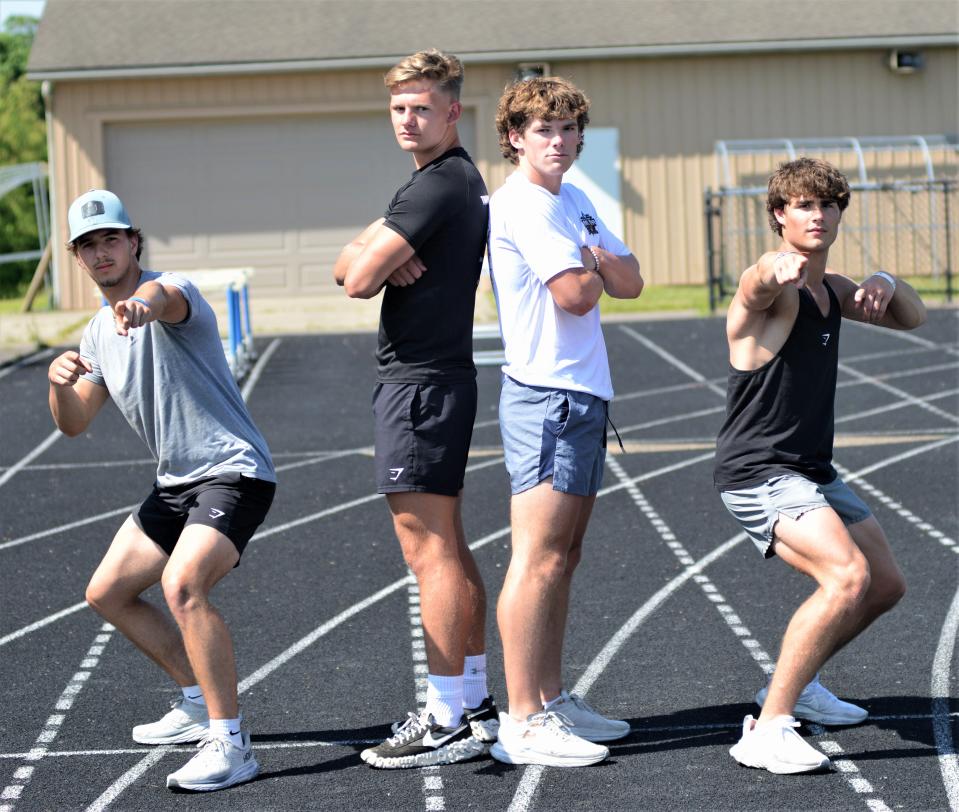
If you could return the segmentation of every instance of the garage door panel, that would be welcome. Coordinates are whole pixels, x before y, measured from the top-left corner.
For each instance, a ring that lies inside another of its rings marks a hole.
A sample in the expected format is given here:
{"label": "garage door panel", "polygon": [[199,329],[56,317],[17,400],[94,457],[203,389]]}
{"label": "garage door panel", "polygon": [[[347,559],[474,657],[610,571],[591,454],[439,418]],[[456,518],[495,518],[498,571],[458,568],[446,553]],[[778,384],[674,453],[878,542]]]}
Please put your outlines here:
{"label": "garage door panel", "polygon": [[342,246],[370,222],[380,216],[396,188],[408,179],[413,169],[411,158],[398,149],[385,114],[378,113],[270,118],[109,124],[105,133],[107,184],[123,198],[135,222],[143,228],[147,238],[144,265],[159,270],[188,270],[192,268],[250,265],[256,269],[253,288],[283,292],[330,287],[332,265]]}

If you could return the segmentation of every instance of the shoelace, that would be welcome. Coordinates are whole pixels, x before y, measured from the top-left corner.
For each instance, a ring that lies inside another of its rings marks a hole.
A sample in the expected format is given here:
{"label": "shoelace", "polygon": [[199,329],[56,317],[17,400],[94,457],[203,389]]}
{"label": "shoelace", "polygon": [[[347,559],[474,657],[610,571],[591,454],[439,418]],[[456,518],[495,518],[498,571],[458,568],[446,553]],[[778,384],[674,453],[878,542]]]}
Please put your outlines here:
{"label": "shoelace", "polygon": [[598,713],[584,698],[577,694],[568,694],[569,701],[570,701],[579,709],[596,715],[600,715]]}
{"label": "shoelace", "polygon": [[227,746],[231,743],[221,737],[208,733],[201,738],[197,745],[198,755],[212,754],[214,752],[218,752],[225,756],[227,751]]}
{"label": "shoelace", "polygon": [[408,718],[396,730],[393,736],[387,740],[391,746],[395,746],[406,743],[422,736],[429,728],[427,720],[422,719],[412,712],[408,712]]}
{"label": "shoelace", "polygon": [[573,725],[569,719],[560,712],[551,710],[552,711],[545,711],[533,715],[528,721],[529,727],[541,727],[553,730],[563,738],[567,738],[572,735],[568,728]]}

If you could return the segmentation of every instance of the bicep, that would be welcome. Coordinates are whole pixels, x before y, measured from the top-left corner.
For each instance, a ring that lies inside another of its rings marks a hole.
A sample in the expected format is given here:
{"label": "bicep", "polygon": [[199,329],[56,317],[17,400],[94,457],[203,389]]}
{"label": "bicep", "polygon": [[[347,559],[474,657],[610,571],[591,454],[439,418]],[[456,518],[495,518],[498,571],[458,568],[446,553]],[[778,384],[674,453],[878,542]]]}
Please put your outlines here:
{"label": "bicep", "polygon": [[397,267],[411,258],[415,253],[413,248],[402,235],[382,223],[373,232],[360,253],[351,264],[345,276],[344,284],[349,295],[372,295],[381,288],[386,279]]}
{"label": "bicep", "polygon": [[81,377],[73,388],[76,395],[82,404],[87,415],[87,421],[92,420],[102,407],[108,398],[109,394],[107,387],[96,383],[85,377]]}

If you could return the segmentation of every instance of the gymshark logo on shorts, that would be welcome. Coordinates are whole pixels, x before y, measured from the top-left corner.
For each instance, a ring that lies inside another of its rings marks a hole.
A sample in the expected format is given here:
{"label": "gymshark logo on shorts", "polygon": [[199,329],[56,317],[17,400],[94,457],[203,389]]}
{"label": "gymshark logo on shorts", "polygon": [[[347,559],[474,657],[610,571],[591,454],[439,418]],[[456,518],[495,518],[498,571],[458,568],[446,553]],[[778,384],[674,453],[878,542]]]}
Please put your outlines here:
{"label": "gymshark logo on shorts", "polygon": [[225,515],[225,512],[215,508],[211,508],[209,516],[212,519],[216,519],[221,517]]}
{"label": "gymshark logo on shorts", "polygon": [[823,340],[822,342],[822,346],[826,347],[831,336],[831,334],[829,333],[822,333],[821,336]]}
{"label": "gymshark logo on shorts", "polygon": [[401,474],[405,468],[403,467],[396,468],[391,468],[389,469],[392,475],[390,478],[392,481],[396,482]]}

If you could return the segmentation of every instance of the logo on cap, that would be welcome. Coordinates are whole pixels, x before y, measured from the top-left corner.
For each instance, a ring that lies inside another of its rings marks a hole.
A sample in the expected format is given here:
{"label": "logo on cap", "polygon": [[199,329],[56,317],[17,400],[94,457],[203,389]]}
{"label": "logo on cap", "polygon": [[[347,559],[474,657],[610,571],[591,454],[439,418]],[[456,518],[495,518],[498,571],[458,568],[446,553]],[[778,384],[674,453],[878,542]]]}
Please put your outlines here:
{"label": "logo on cap", "polygon": [[103,202],[99,200],[94,200],[86,203],[82,206],[81,212],[81,216],[85,219],[96,216],[105,214],[105,208]]}

